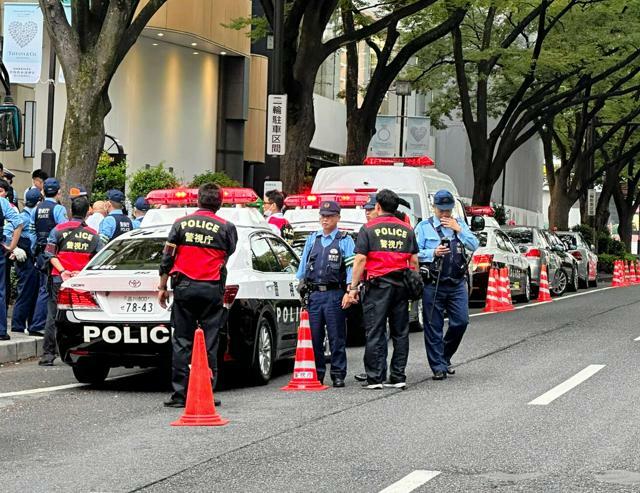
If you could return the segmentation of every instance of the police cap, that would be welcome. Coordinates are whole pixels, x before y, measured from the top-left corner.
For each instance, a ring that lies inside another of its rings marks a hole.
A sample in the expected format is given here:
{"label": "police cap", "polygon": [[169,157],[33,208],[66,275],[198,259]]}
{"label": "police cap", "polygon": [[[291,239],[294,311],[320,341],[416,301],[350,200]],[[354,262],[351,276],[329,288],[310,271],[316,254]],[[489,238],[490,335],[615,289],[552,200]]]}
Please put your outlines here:
{"label": "police cap", "polygon": [[375,208],[376,200],[376,196],[375,194],[371,194],[370,193],[368,202],[364,204],[363,208],[366,210],[371,210]]}
{"label": "police cap", "polygon": [[140,211],[148,211],[150,208],[150,204],[146,201],[145,197],[139,196],[136,200],[134,205],[135,209],[139,210]]}
{"label": "police cap", "polygon": [[25,202],[26,206],[30,207],[34,207],[41,199],[42,198],[41,193],[39,189],[34,187],[28,190],[25,196]]}
{"label": "police cap", "polygon": [[443,210],[452,210],[455,206],[455,200],[453,196],[450,191],[444,190],[439,190],[434,196],[434,204],[438,209]]}
{"label": "police cap", "polygon": [[60,189],[60,184],[57,179],[52,177],[53,178],[48,178],[44,181],[43,188],[45,194],[52,195],[58,193]]}
{"label": "police cap", "polygon": [[120,204],[123,203],[125,198],[124,193],[119,190],[113,189],[112,189],[107,192],[107,200]]}
{"label": "police cap", "polygon": [[341,211],[340,206],[334,201],[323,201],[320,205],[320,209],[319,214],[323,216],[330,216],[339,215]]}

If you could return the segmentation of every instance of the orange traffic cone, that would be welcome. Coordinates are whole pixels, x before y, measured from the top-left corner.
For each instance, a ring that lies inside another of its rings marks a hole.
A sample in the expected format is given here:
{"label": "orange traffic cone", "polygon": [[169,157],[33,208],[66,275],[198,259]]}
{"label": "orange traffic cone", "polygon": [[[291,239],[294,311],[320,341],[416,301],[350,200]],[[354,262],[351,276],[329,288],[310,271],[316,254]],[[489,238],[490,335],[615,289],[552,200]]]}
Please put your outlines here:
{"label": "orange traffic cone", "polygon": [[171,426],[222,426],[228,424],[228,420],[222,418],[217,412],[215,407],[211,379],[212,373],[208,365],[204,334],[202,329],[198,328],[195,333],[185,410],[183,414],[178,420],[171,423]]}
{"label": "orange traffic cone", "polygon": [[538,297],[536,301],[539,302],[548,302],[552,301],[549,290],[548,278],[547,273],[547,268],[545,264],[542,264],[541,269],[539,287],[539,293]]}
{"label": "orange traffic cone", "polygon": [[635,267],[635,263],[633,261],[629,263],[630,267],[630,282],[633,286],[634,285],[638,284],[639,280],[636,271]]}
{"label": "orange traffic cone", "polygon": [[619,260],[615,260],[617,261],[614,261],[614,270],[612,282],[611,287],[617,288],[618,287],[622,287],[624,283],[623,282],[621,274],[621,265]]}
{"label": "orange traffic cone", "polygon": [[507,267],[499,268],[499,273],[500,281],[499,285],[500,301],[500,311],[510,311],[514,309],[510,299],[510,289],[511,291],[509,276]]}
{"label": "orange traffic cone", "polygon": [[292,391],[304,390],[311,391],[327,390],[328,386],[321,384],[318,379],[317,375],[310,328],[308,311],[303,309],[301,312],[301,319],[298,334],[298,338],[293,376],[288,385],[281,388],[281,390]]}
{"label": "orange traffic cone", "polygon": [[630,286],[631,284],[630,279],[630,275],[629,262],[625,261],[623,261],[624,265],[624,286]]}
{"label": "orange traffic cone", "polygon": [[487,289],[486,300],[484,312],[494,312],[499,311],[499,303],[497,287],[496,283],[497,273],[497,269],[491,267],[489,274]]}

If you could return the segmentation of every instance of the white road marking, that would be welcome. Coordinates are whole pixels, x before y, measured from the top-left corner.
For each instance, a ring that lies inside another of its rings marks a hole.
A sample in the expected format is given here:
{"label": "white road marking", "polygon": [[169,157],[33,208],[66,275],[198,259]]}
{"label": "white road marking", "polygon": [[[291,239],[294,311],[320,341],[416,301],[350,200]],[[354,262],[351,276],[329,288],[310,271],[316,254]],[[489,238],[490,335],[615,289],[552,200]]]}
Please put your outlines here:
{"label": "white road marking", "polygon": [[391,485],[380,491],[380,493],[409,493],[437,476],[441,473],[440,471],[416,470]]}
{"label": "white road marking", "polygon": [[[89,386],[92,384],[78,383],[70,384],[48,387],[16,391],[4,393],[0,393],[0,398],[5,398],[29,395],[52,392],[69,389]],[[137,371],[139,372],[128,373],[128,374],[111,377],[106,379],[106,381],[113,381],[148,372],[146,371]]]}
{"label": "white road marking", "polygon": [[[569,295],[564,295],[558,298],[554,298],[552,303],[558,302],[575,297],[587,295],[607,290],[612,289],[611,287],[604,287],[602,288],[595,289],[588,291],[582,292]],[[527,304],[519,305],[514,305],[514,309],[517,310],[535,307],[539,306],[543,306],[552,302],[542,302],[538,303],[533,300]],[[470,318],[473,317],[488,315],[502,312],[480,312],[478,313],[474,313],[469,315]]]}
{"label": "white road marking", "polygon": [[528,403],[530,405],[547,405],[576,386],[585,381],[607,365],[589,365],[575,375],[547,392],[539,397]]}
{"label": "white road marking", "polygon": [[640,341],[640,337],[636,337],[638,338],[634,339],[634,341]]}

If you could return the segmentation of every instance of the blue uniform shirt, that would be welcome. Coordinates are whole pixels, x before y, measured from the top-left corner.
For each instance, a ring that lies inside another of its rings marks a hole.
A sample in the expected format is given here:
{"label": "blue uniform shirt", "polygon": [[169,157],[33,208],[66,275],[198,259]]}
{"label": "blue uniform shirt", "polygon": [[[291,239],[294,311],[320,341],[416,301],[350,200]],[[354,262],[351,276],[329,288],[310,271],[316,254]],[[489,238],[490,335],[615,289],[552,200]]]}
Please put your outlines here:
{"label": "blue uniform shirt", "polygon": [[[433,227],[430,223],[428,219],[423,220],[417,225],[415,230],[418,242],[419,250],[418,256],[420,262],[432,262],[434,259],[434,251],[440,245],[441,239],[434,227],[438,227],[441,223],[437,217],[433,216]],[[465,221],[455,218],[462,229],[457,235],[460,240],[467,250],[473,252],[479,247],[479,241],[471,231]],[[450,228],[442,227],[441,229],[444,236],[451,239],[454,235],[454,231]]]}
{"label": "blue uniform shirt", "polygon": [[18,227],[22,225],[22,221],[19,214],[15,208],[11,206],[8,200],[0,197],[0,205],[4,218],[3,233],[6,245],[10,245],[13,233]]}
{"label": "blue uniform shirt", "polygon": [[141,216],[141,217],[133,219],[132,222],[132,227],[133,229],[137,229],[141,227],[141,223],[144,217],[145,216]]}
{"label": "blue uniform shirt", "polygon": [[31,216],[32,212],[35,208],[28,207],[24,207],[22,211],[19,214],[22,221],[23,228],[21,234],[21,238],[29,239],[31,246],[31,250],[33,254],[35,249],[36,239],[35,227],[31,225]]}
{"label": "blue uniform shirt", "polygon": [[[328,235],[324,235],[321,229],[309,235],[305,244],[299,267],[296,276],[300,280],[304,279],[308,257],[318,236],[321,236],[321,246],[326,247],[334,241],[340,229],[337,228]],[[355,244],[353,239],[347,235],[339,240],[339,246],[346,268],[346,282],[351,283],[353,261],[355,257]]]}
{"label": "blue uniform shirt", "polygon": [[101,222],[99,228],[99,234],[101,239],[104,243],[108,243],[112,238],[116,230],[116,219],[112,216],[117,215],[121,215],[123,214],[122,210],[118,209],[113,209]]}
{"label": "blue uniform shirt", "polygon": [[[56,224],[62,224],[68,220],[67,213],[65,207],[57,203],[56,199],[50,197],[44,199],[43,202],[52,202],[56,204],[53,210],[53,217]],[[36,208],[34,207],[31,211],[31,224],[33,227],[35,233],[35,214]]]}

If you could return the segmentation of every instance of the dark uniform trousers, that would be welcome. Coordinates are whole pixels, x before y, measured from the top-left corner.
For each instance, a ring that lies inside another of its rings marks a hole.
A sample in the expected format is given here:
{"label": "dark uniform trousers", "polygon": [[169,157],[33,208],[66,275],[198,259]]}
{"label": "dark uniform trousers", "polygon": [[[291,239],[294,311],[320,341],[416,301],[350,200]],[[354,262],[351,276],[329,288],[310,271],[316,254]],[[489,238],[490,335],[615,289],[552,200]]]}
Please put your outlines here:
{"label": "dark uniform trousers", "polygon": [[404,286],[390,282],[380,277],[369,282],[363,300],[364,319],[366,331],[366,342],[364,363],[369,383],[382,383],[386,375],[387,365],[387,320],[389,321],[390,337],[393,343],[393,353],[390,364],[390,380],[395,383],[406,381],[405,372],[409,349],[409,338],[408,295]]}
{"label": "dark uniform trousers", "polygon": [[224,285],[218,281],[202,281],[192,280],[181,275],[173,289],[173,302],[171,312],[171,324],[173,328],[172,345],[173,352],[172,359],[172,384],[175,398],[185,399],[188,385],[189,374],[195,330],[200,326],[204,333],[209,366],[212,371],[212,382],[215,386],[217,374],[217,356],[219,333],[226,320],[226,311],[223,306]]}
{"label": "dark uniform trousers", "polygon": [[[425,344],[429,364],[433,372],[441,371],[445,372],[451,363],[451,358],[457,350],[469,323],[468,308],[468,290],[465,278],[457,281],[449,280],[439,282],[437,295],[434,282],[425,286],[423,294],[423,315]],[[443,338],[444,324],[444,313],[446,309],[449,319],[449,327]]]}
{"label": "dark uniform trousers", "polygon": [[340,289],[332,289],[327,291],[312,291],[309,296],[309,319],[313,342],[314,353],[318,378],[323,380],[326,370],[325,353],[324,349],[325,325],[331,352],[331,377],[335,380],[336,378],[345,379],[347,370],[346,343],[346,318],[345,313],[341,306],[344,290]]}
{"label": "dark uniform trousers", "polygon": [[57,299],[62,283],[62,279],[58,276],[50,276],[48,280],[47,293],[48,293],[47,304],[47,316],[44,330],[43,351],[43,359],[54,360],[57,354],[56,333]]}

